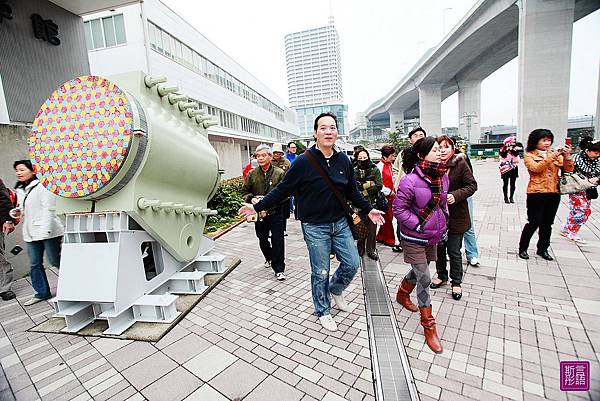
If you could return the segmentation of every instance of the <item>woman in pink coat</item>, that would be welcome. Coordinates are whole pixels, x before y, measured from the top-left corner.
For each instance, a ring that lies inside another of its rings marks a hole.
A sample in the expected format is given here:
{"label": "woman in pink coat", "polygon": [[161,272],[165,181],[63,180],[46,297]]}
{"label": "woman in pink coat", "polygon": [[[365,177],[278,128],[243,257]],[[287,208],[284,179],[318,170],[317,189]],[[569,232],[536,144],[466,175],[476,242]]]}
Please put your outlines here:
{"label": "woman in pink coat", "polygon": [[[509,137],[504,140],[503,145],[500,149],[499,153],[500,157],[500,165],[499,165],[501,177],[503,181],[503,191],[505,203],[514,203],[515,182],[518,176],[518,166],[520,162],[519,152],[523,150],[522,144],[517,143],[516,137]],[[510,198],[508,192],[509,182],[510,184]]]}

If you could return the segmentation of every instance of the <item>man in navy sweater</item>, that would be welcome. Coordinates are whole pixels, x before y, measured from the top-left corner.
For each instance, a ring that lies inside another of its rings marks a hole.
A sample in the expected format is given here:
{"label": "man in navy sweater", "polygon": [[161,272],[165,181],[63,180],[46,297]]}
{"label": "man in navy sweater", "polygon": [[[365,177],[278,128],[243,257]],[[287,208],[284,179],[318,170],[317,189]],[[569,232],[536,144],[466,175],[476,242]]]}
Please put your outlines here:
{"label": "man in navy sweater", "polygon": [[[266,210],[280,203],[294,191],[298,198],[298,218],[302,223],[303,234],[309,253],[311,268],[311,285],[314,308],[322,326],[329,331],[337,331],[337,326],[330,314],[330,301],[332,296],[340,311],[351,311],[344,299],[343,292],[355,276],[360,263],[359,257],[345,213],[344,209],[327,183],[309,161],[306,155],[299,155],[280,183],[259,202],[253,205],[246,204],[240,208],[239,214],[247,215]],[[383,224],[383,212],[373,209],[357,189],[353,168],[349,159],[346,155],[335,150],[334,145],[337,138],[337,121],[335,115],[328,113],[323,113],[315,119],[314,127],[315,145],[307,150],[320,164],[338,189],[354,206],[359,208],[376,224]],[[341,264],[329,281],[330,259],[330,251],[334,252]]]}

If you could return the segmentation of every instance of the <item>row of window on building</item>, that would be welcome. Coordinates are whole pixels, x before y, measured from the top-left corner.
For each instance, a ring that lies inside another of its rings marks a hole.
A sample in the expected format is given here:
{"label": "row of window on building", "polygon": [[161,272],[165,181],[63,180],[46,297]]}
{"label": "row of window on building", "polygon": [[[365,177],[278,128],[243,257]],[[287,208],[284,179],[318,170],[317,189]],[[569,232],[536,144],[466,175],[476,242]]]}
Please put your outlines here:
{"label": "row of window on building", "polygon": [[205,104],[190,98],[190,101],[194,101],[199,104],[199,108],[207,111],[207,113],[217,118],[220,126],[257,135],[268,138],[272,138],[274,141],[285,142],[289,136],[286,132],[239,115],[221,109],[216,107]]}
{"label": "row of window on building", "polygon": [[[153,23],[148,20],[148,31],[151,48],[193,71],[207,78],[213,82],[235,93],[249,101],[271,112],[280,120],[284,121],[284,110],[213,63]],[[86,21],[84,25],[86,43],[88,50],[93,50],[116,46],[126,43],[126,36],[123,14],[110,16]]]}
{"label": "row of window on building", "polygon": [[153,23],[148,20],[148,33],[151,48],[161,54],[172,59],[178,63],[203,76],[215,83],[235,93],[249,101],[273,113],[277,119],[284,121],[284,110],[221,68],[192,49],[170,34]]}

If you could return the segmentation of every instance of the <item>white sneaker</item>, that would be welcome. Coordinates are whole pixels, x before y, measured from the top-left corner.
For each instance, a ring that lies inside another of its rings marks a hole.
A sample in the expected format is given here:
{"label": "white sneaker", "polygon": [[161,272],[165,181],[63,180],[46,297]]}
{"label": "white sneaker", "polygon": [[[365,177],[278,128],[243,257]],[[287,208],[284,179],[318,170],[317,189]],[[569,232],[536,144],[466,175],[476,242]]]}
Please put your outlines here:
{"label": "white sneaker", "polygon": [[32,297],[32,298],[28,300],[23,303],[24,306],[31,306],[40,302],[44,301],[45,299],[38,298],[36,297]]}
{"label": "white sneaker", "polygon": [[280,273],[276,273],[276,279],[279,281],[284,281],[286,278],[286,276],[284,272],[278,272]]}
{"label": "white sneaker", "polygon": [[265,261],[264,263],[264,267],[267,268],[271,268],[271,261]]}
{"label": "white sneaker", "polygon": [[474,257],[469,260],[469,264],[476,267],[480,265],[480,262],[477,257]]}
{"label": "white sneaker", "polygon": [[581,236],[577,234],[573,234],[569,236],[570,239],[579,244],[586,244],[586,240],[581,237]]}
{"label": "white sneaker", "polygon": [[337,331],[337,325],[330,314],[328,314],[320,317],[319,316],[319,320],[323,328],[329,331],[333,332]]}
{"label": "white sneaker", "polygon": [[345,300],[343,296],[343,293],[339,295],[334,295],[336,294],[331,293],[331,295],[338,309],[345,312],[351,312],[351,308],[350,307]]}

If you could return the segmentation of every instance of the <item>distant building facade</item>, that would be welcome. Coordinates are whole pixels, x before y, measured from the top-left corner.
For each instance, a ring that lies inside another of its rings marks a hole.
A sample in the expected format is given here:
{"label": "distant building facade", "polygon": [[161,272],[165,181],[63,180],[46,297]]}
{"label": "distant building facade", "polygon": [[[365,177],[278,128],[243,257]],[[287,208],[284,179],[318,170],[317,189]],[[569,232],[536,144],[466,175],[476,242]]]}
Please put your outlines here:
{"label": "distant building facade", "polygon": [[343,104],[341,61],[339,36],[335,27],[333,17],[329,17],[329,25],[321,27],[288,34],[285,38],[285,46],[289,100],[290,106],[297,112],[300,137],[312,136],[314,118],[319,114],[325,111],[333,113],[338,121],[338,130],[340,135],[344,136],[348,134],[347,105]]}

